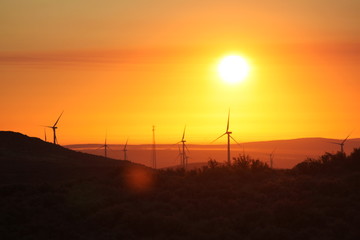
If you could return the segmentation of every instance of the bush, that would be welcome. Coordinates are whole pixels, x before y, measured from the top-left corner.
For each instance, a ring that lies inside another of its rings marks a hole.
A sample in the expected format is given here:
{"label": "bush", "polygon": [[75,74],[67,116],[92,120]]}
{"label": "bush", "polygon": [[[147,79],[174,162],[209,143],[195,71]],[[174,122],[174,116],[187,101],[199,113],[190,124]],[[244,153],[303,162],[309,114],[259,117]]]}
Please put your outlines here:
{"label": "bush", "polygon": [[318,158],[319,159],[308,158],[304,161],[296,165],[293,169],[294,172],[301,173],[311,174],[316,173],[325,173],[343,171],[347,169],[354,170],[359,170],[360,164],[360,148],[355,148],[353,152],[347,157],[344,152],[337,152],[336,154],[332,154],[327,152],[323,155]]}
{"label": "bush", "polygon": [[262,162],[258,159],[252,159],[249,155],[241,154],[240,153],[239,157],[233,158],[233,163],[232,167],[235,168],[239,168],[245,170],[251,169],[253,171],[266,170],[270,169],[267,163]]}

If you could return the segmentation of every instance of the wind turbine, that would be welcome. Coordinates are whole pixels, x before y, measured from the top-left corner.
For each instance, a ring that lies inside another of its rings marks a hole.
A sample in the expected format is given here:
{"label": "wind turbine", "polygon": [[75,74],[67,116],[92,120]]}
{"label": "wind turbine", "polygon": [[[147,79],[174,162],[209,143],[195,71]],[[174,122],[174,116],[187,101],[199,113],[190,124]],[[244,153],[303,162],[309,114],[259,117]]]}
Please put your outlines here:
{"label": "wind turbine", "polygon": [[185,149],[186,150],[189,152],[189,151],[186,145],[185,144],[186,140],[185,139],[185,135],[186,127],[185,125],[181,141],[177,142],[179,143],[177,144],[182,143],[182,147],[181,158],[182,159],[181,164],[184,168],[185,169],[187,165],[187,161],[188,157],[187,157]]}
{"label": "wind turbine", "polygon": [[230,130],[229,132],[230,110],[229,108],[228,117],[226,132],[225,133],[221,135],[213,141],[211,142],[213,143],[225,135],[227,135],[227,160],[229,165],[231,164],[230,155],[230,138],[238,144],[240,144],[231,136],[232,132]]}
{"label": "wind turbine", "polygon": [[155,134],[155,127],[154,124],[152,128],[153,136],[152,152],[152,166],[155,170],[157,167],[156,153],[156,149]]}
{"label": "wind turbine", "polygon": [[56,131],[57,127],[58,129],[57,125],[64,111],[62,111],[62,112],[56,121],[53,126],[44,126],[50,128],[53,130],[53,143],[56,144],[57,144]]}
{"label": "wind turbine", "polygon": [[331,142],[329,143],[340,145],[341,149],[341,153],[344,153],[344,145],[348,138],[350,137],[351,133],[340,143],[336,142]]}
{"label": "wind turbine", "polygon": [[107,151],[108,147],[107,140],[107,133],[105,137],[105,141],[104,145],[103,145],[96,149],[99,149],[104,148],[104,157],[107,158]]}
{"label": "wind turbine", "polygon": [[124,160],[127,160],[127,152],[126,154],[127,150],[128,138],[125,144],[123,149],[124,155]]}
{"label": "wind turbine", "polygon": [[104,147],[104,155],[106,159],[107,157],[107,147],[108,149],[107,140],[107,135],[105,138],[105,142],[103,146],[101,147]]}

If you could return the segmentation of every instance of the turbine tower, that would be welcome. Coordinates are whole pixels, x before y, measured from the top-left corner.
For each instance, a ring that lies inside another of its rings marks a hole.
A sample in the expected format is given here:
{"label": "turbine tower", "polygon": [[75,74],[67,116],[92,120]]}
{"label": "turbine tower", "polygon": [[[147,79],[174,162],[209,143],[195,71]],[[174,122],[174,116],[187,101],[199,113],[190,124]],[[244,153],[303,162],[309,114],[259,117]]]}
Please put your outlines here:
{"label": "turbine tower", "polygon": [[153,133],[153,142],[152,151],[153,149],[152,156],[152,165],[155,170],[157,166],[156,165],[156,150],[155,135],[155,128],[154,124],[152,129]]}
{"label": "turbine tower", "polygon": [[351,132],[341,143],[335,142],[331,142],[329,143],[340,145],[341,153],[344,153],[344,145],[346,141],[347,141],[351,134]]}
{"label": "turbine tower", "polygon": [[99,148],[105,147],[104,148],[104,155],[107,160],[107,147],[108,149],[107,140],[107,136],[106,134],[105,141],[104,145]]}
{"label": "turbine tower", "polygon": [[127,152],[126,154],[127,150],[128,138],[124,146],[123,151],[124,155],[124,159],[126,162],[127,158]]}
{"label": "turbine tower", "polygon": [[232,132],[230,130],[229,132],[230,115],[230,110],[229,108],[228,116],[227,127],[225,133],[224,133],[217,138],[213,141],[211,142],[213,143],[225,135],[227,135],[227,161],[229,165],[231,165],[231,161],[230,157],[231,159],[230,144],[230,139],[231,139],[237,143],[238,145],[239,143],[231,136]]}
{"label": "turbine tower", "polygon": [[182,163],[183,161],[181,148],[179,144],[179,142],[177,143],[178,147],[178,153],[177,158],[181,159],[180,160],[180,166],[182,166]]}
{"label": "turbine tower", "polygon": [[269,154],[270,162],[270,168],[273,169],[273,163],[274,155],[276,148]]}
{"label": "turbine tower", "polygon": [[185,144],[186,140],[185,139],[185,135],[186,127],[185,125],[181,141],[177,142],[179,143],[177,144],[182,143],[181,161],[181,164],[185,170],[187,166],[187,160],[188,158],[186,154],[186,149],[189,153],[189,151],[186,145]]}
{"label": "turbine tower", "polygon": [[54,124],[53,126],[44,126],[50,128],[53,130],[53,143],[55,144],[59,143],[57,142],[56,131],[57,127],[58,129],[57,125],[64,111],[62,111],[62,112],[55,123]]}

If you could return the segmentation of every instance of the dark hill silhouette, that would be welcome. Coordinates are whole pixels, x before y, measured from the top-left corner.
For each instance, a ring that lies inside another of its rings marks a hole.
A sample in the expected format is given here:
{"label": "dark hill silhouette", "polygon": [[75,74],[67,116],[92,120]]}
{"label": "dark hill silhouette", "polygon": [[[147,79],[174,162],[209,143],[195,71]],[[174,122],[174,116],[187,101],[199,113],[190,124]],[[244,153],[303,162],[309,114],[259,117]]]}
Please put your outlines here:
{"label": "dark hill silhouette", "polygon": [[106,174],[116,169],[136,165],[129,162],[120,160],[109,159],[99,156],[74,151],[51,143],[45,142],[37,138],[27,136],[20,133],[4,131],[0,131],[0,175],[1,183],[31,183],[35,182],[64,181],[70,181],[76,179],[80,179],[92,177],[97,177]]}
{"label": "dark hill silhouette", "polygon": [[236,158],[231,166],[212,163],[206,169],[187,171],[176,169],[152,171],[150,175],[138,169],[148,169],[141,167],[129,172],[134,164],[76,152],[16,133],[0,132],[0,239],[47,239],[57,240],[70,239],[80,240],[87,239],[252,239],[287,239],[292,240],[315,239],[360,239],[359,223],[360,219],[360,150],[356,149],[350,154],[337,153],[333,154],[326,153],[318,159],[308,159],[290,170],[274,170],[269,168],[252,158]]}

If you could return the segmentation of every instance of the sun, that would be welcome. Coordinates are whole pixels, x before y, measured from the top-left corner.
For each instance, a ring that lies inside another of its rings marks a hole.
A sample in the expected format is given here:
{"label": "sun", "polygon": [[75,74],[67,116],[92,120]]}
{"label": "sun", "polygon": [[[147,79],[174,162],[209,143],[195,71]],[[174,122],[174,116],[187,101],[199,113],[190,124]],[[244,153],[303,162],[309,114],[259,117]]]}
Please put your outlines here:
{"label": "sun", "polygon": [[231,55],[223,58],[218,65],[218,72],[220,76],[225,82],[232,83],[236,83],[241,82],[247,77],[249,73],[250,67],[246,60],[242,57],[237,55]]}

